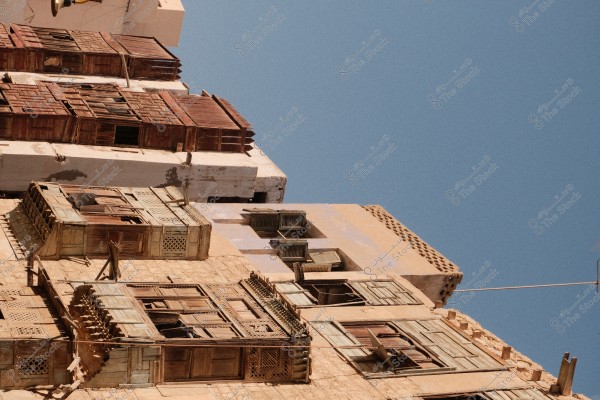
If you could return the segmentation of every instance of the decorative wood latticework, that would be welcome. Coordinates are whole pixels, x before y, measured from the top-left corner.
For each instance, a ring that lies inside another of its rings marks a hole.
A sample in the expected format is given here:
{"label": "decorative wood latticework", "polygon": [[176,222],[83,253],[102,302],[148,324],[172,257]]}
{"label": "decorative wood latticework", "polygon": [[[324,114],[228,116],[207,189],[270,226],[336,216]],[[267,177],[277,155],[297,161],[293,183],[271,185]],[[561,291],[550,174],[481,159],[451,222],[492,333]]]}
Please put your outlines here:
{"label": "decorative wood latticework", "polygon": [[183,203],[182,194],[175,188],[136,188],[92,187],[46,183],[32,183],[24,194],[22,203],[26,214],[44,242],[36,254],[45,259],[55,259],[72,256],[83,256],[103,258],[109,255],[109,242],[116,243],[122,255],[128,258],[173,259],[207,259],[210,241],[211,225],[196,209]]}
{"label": "decorative wood latticework", "polygon": [[38,385],[48,385],[55,386],[70,383],[66,368],[71,361],[71,346],[69,335],[61,323],[59,314],[50,304],[50,296],[39,289],[25,286],[8,285],[4,281],[0,291],[0,370],[2,389],[11,389],[28,388]]}
{"label": "decorative wood latticework", "polygon": [[[79,360],[79,374],[84,387],[117,386],[135,378],[143,383],[183,382],[221,380],[242,380],[260,382],[308,382],[310,367],[310,338],[306,325],[301,322],[294,309],[283,303],[254,274],[250,279],[233,284],[119,283],[113,281],[85,282],[76,288],[69,309],[74,320],[80,342],[76,349]],[[136,356],[151,362],[138,364]],[[146,349],[155,349],[147,355]],[[123,371],[115,376],[114,371]]]}

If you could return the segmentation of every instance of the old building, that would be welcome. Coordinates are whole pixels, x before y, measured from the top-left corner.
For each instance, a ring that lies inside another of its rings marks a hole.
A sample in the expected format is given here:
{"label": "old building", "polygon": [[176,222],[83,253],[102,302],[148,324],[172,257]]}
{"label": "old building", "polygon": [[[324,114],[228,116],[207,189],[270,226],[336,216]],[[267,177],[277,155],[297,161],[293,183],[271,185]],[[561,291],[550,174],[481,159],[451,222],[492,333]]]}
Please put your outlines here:
{"label": "old building", "polygon": [[[180,219],[181,212],[192,206],[212,226],[207,259],[191,260],[163,253],[162,257],[129,257],[126,243],[113,241],[109,252],[42,257],[50,237],[39,231],[39,203],[51,220],[67,229],[68,214],[87,218],[86,212],[112,213],[122,206],[146,222],[154,212],[139,196],[144,189],[120,188],[87,188],[38,182],[32,185],[24,200],[0,200],[0,211],[8,217],[0,225],[0,258],[6,259],[3,271],[6,292],[0,286],[4,352],[0,367],[3,389],[32,388],[42,395],[41,385],[53,386],[55,396],[89,400],[113,395],[139,399],[244,398],[338,398],[484,399],[488,400],[529,399],[545,400],[573,398],[571,391],[576,361],[565,354],[558,380],[461,312],[441,307],[462,277],[459,269],[380,207],[349,205],[270,204],[248,208],[238,204],[185,203],[174,188],[145,190]],[[81,234],[86,241],[93,239],[83,222]],[[118,231],[120,223],[111,219],[105,221]]]}
{"label": "old building", "polygon": [[179,78],[181,63],[164,45],[177,45],[184,11],[180,0],[96,0],[61,8],[53,17],[47,0],[0,1],[0,66],[5,72],[0,85],[0,193],[0,237],[0,399],[68,399],[72,400],[125,399],[294,399],[545,400],[588,399],[572,393],[576,359],[565,353],[557,379],[463,313],[445,307],[463,276],[458,267],[379,206],[328,204],[282,204],[287,177],[253,143],[254,128],[228,101],[204,91],[194,95]]}
{"label": "old building", "polygon": [[258,203],[283,201],[287,178],[254,143],[252,126],[227,100],[202,90],[200,94],[192,94],[184,83],[179,80],[180,61],[156,39],[115,33],[48,28],[12,24],[0,26],[0,68],[6,70],[0,86],[0,192],[12,195],[25,191],[32,179],[84,185],[152,186],[156,187],[188,185],[190,198],[195,201],[216,202],[249,202]]}

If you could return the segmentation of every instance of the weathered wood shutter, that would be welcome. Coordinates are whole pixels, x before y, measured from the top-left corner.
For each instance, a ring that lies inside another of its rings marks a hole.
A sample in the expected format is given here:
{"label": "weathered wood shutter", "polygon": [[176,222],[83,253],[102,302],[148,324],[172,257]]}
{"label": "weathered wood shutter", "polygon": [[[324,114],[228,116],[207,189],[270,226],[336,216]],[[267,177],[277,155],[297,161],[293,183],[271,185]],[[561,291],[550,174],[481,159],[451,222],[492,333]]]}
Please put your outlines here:
{"label": "weathered wood shutter", "polygon": [[407,290],[393,280],[378,280],[376,281],[367,281],[349,282],[348,284],[368,302],[368,304],[375,305],[417,305],[423,303],[415,297]]}
{"label": "weathered wood shutter", "polygon": [[480,370],[500,368],[502,365],[497,361],[478,347],[471,341],[457,332],[451,327],[438,318],[431,320],[399,321],[394,321],[394,324],[404,332],[409,335],[438,356],[440,360],[450,367],[454,367],[458,371]]}

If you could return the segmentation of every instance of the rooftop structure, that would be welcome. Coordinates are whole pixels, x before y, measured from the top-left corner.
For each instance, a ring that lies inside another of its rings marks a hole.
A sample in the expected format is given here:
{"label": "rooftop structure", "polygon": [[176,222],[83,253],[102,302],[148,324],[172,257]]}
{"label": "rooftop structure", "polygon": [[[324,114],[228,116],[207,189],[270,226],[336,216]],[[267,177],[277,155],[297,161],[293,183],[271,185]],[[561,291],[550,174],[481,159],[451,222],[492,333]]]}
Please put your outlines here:
{"label": "rooftop structure", "polygon": [[[64,354],[52,363],[36,358],[36,365],[43,365],[30,375],[15,358],[8,358],[0,367],[3,388],[29,388],[33,385],[62,386],[57,398],[70,391],[72,398],[90,400],[104,395],[177,400],[196,398],[200,393],[211,398],[230,399],[236,396],[305,399],[320,397],[502,400],[511,399],[562,400],[576,398],[571,395],[575,360],[565,355],[558,380],[461,312],[440,308],[455,284],[445,287],[444,279],[461,279],[460,270],[378,206],[274,204],[244,209],[244,205],[190,203],[212,226],[207,259],[185,260],[168,254],[159,259],[127,257],[124,244],[116,245],[109,255],[93,257],[63,255],[58,259],[42,258],[43,246],[29,257],[21,252],[35,242],[37,224],[25,214],[31,200],[0,200],[0,211],[10,217],[0,228],[0,257],[8,260],[4,273],[6,282],[46,299],[48,327],[61,333],[45,343],[61,343]],[[125,196],[127,207],[136,204],[128,197],[143,189],[113,188],[84,188],[35,182],[28,193],[50,198],[43,186],[58,192],[56,199],[69,199],[61,209],[76,215],[122,205],[117,199]],[[22,330],[13,340],[33,342],[42,338]],[[80,201],[88,193],[94,193],[95,205]],[[162,203],[179,210],[181,202],[170,203],[157,194]],[[11,309],[0,304],[3,315],[11,317]],[[135,207],[147,219],[145,207]],[[83,230],[84,242],[93,237]],[[121,229],[118,220],[111,229]]]}

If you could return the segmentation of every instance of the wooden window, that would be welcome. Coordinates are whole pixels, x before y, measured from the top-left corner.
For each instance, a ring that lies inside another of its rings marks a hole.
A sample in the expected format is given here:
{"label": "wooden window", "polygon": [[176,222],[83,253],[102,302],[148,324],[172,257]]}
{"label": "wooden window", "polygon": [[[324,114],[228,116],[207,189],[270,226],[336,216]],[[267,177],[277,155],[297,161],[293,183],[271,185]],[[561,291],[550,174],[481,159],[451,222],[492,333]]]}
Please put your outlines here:
{"label": "wooden window", "polygon": [[[343,324],[344,328],[360,342],[366,348],[372,348],[372,354],[377,360],[376,367],[385,370],[395,372],[408,369],[434,369],[445,366],[436,359],[425,349],[415,344],[414,340],[410,338],[401,332],[394,326],[390,324],[381,322],[375,322],[377,323]],[[385,352],[380,351],[377,347],[376,343],[377,341],[382,345]]]}
{"label": "wooden window", "polygon": [[431,320],[359,322],[345,322],[341,325],[334,321],[312,321],[311,324],[344,356],[361,372],[368,378],[395,374],[408,375],[412,374],[437,373],[449,371],[475,371],[498,370],[503,365],[440,319]]}
{"label": "wooden window", "polygon": [[443,364],[424,349],[416,344],[409,338],[387,323],[383,322],[367,323],[356,323],[340,325],[332,321],[314,321],[313,325],[343,355],[361,372],[367,377],[374,377],[382,375],[414,373],[424,370],[445,368]]}
{"label": "wooden window", "polygon": [[295,210],[284,210],[262,209],[257,208],[255,209],[244,209],[248,212],[247,216],[250,225],[261,238],[290,238],[297,239],[310,237],[308,233],[310,224],[306,218],[306,212]]}
{"label": "wooden window", "polygon": [[310,307],[318,305],[415,305],[423,304],[420,300],[400,284],[393,280],[380,279],[382,280],[355,281],[343,280],[312,280],[301,283],[289,282],[276,283],[277,292],[288,298],[294,305],[301,307]]}
{"label": "wooden window", "polygon": [[164,381],[167,382],[196,380],[237,379],[242,379],[241,357],[242,353],[241,348],[202,348],[166,347],[164,361]]}
{"label": "wooden window", "polygon": [[316,305],[336,305],[340,304],[347,305],[364,305],[365,303],[364,299],[359,296],[347,283],[339,282],[329,282],[325,283],[305,283],[301,285],[303,288],[307,289],[316,301]]}
{"label": "wooden window", "polygon": [[361,281],[349,282],[349,285],[358,293],[372,305],[418,305],[423,303],[404,287],[398,283],[392,280],[370,280],[368,281]]}
{"label": "wooden window", "polygon": [[234,310],[237,316],[241,320],[254,320],[259,318],[258,314],[247,302],[242,299],[228,299],[227,302],[233,311]]}
{"label": "wooden window", "polygon": [[283,210],[279,212],[279,224],[278,229],[281,231],[289,231],[300,230],[306,226],[306,213],[302,211],[287,211]]}
{"label": "wooden window", "polygon": [[308,260],[308,242],[305,240],[286,239],[282,240],[272,240],[271,245],[277,249],[279,257],[285,262],[304,262]]}

